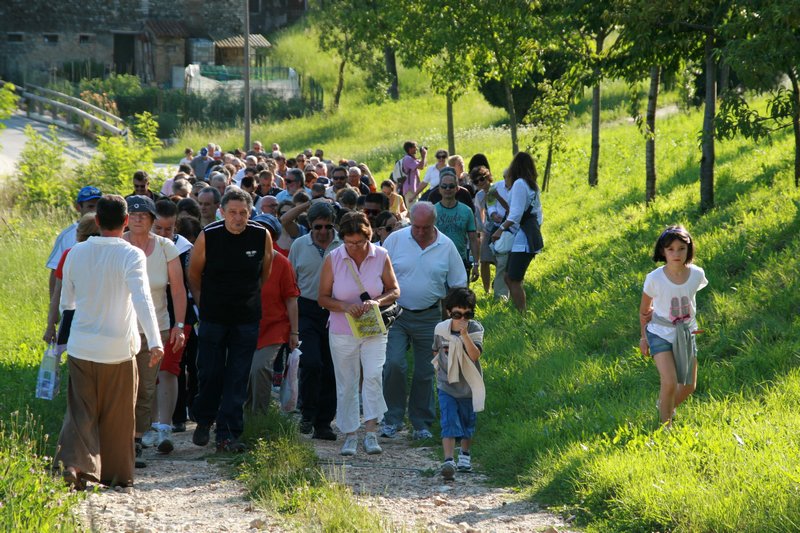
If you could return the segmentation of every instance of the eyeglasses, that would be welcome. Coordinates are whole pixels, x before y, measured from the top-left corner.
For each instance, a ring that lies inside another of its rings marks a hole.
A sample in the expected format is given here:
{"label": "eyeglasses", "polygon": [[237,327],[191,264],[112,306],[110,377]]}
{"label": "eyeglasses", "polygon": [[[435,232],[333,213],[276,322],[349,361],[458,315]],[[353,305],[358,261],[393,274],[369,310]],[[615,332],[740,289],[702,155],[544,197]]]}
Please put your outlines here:
{"label": "eyeglasses", "polygon": [[320,231],[324,229],[327,230],[331,230],[334,228],[334,224],[316,224],[318,225],[313,225],[312,228],[313,230]]}
{"label": "eyeglasses", "polygon": [[454,311],[450,312],[450,317],[458,320],[463,318],[470,319],[474,318],[474,316],[475,316],[473,311],[467,311],[463,313],[462,313],[458,311]]}
{"label": "eyeglasses", "polygon": [[363,240],[352,242],[344,241],[344,244],[349,247],[360,247],[364,246],[364,245],[369,242],[365,239],[361,239]]}
{"label": "eyeglasses", "polygon": [[486,181],[486,178],[484,177],[480,177],[474,180],[473,179],[473,183],[477,184],[478,183],[482,183]]}
{"label": "eyeglasses", "polygon": [[444,190],[454,189],[458,188],[456,184],[440,184],[440,186],[439,187]]}

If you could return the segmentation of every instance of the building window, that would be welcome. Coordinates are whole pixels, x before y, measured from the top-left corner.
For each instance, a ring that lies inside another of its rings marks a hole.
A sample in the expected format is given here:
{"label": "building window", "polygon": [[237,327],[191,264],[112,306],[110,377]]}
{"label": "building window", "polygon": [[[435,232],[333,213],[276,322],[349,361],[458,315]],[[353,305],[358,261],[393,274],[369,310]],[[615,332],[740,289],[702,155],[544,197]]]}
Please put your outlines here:
{"label": "building window", "polygon": [[93,42],[95,38],[91,35],[87,34],[79,34],[78,40],[79,44],[89,44]]}
{"label": "building window", "polygon": [[44,43],[49,44],[54,44],[58,43],[59,39],[59,38],[58,34],[43,34],[44,42]]}
{"label": "building window", "polygon": [[260,13],[261,11],[261,0],[249,0],[249,12],[252,13]]}
{"label": "building window", "polygon": [[7,36],[7,42],[12,43],[19,43],[23,42],[23,34],[21,33],[8,33]]}

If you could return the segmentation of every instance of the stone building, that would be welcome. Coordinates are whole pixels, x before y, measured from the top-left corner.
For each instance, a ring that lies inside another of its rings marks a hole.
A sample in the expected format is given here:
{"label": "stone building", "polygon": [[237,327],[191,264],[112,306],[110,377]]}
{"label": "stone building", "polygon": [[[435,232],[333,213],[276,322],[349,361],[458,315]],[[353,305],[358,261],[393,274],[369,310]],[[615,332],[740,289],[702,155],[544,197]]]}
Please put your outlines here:
{"label": "stone building", "polygon": [[173,68],[183,66],[202,57],[208,63],[214,57],[212,40],[226,40],[243,34],[245,2],[250,10],[251,34],[262,34],[296,20],[306,10],[305,0],[90,0],[1,0],[0,5],[0,77],[17,82],[43,83],[54,78],[57,72],[65,73],[70,68],[95,75],[112,72],[138,74],[144,82],[166,87],[171,85]]}

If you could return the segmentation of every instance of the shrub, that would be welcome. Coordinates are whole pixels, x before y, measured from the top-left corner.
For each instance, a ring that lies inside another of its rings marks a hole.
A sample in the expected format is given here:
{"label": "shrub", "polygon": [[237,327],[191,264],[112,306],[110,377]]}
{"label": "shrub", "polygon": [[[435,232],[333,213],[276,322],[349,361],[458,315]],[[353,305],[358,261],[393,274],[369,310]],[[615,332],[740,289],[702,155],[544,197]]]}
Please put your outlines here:
{"label": "shrub", "polygon": [[49,130],[49,142],[28,124],[25,129],[25,134],[28,140],[22,152],[17,166],[20,180],[23,186],[21,194],[21,200],[24,205],[29,206],[35,204],[50,206],[62,205],[68,202],[68,189],[64,180],[65,162],[63,151],[65,144],[58,136],[56,126],[50,125]]}

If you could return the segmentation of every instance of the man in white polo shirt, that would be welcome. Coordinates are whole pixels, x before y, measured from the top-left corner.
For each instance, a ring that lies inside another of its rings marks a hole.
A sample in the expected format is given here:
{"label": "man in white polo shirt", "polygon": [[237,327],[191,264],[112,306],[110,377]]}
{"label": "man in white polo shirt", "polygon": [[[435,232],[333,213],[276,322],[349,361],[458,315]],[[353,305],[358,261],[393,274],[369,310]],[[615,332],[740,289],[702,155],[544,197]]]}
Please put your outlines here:
{"label": "man in white polo shirt", "polygon": [[121,238],[128,219],[126,200],[116,195],[108,195],[99,199],[96,208],[96,218],[101,234],[73,247],[64,264],[60,310],[75,310],[67,347],[69,374],[66,414],[60,435],[54,462],[63,465],[65,481],[77,488],[83,488],[86,480],[112,485],[129,486],[133,484],[135,403],[138,377],[135,356],[140,347],[137,317],[145,334],[150,350],[150,367],[158,365],[163,355],[163,347],[148,283],[145,254]]}
{"label": "man in white polo shirt", "polygon": [[[462,260],[453,242],[436,228],[436,210],[433,204],[423,201],[412,205],[410,212],[411,226],[392,233],[384,242],[397,277],[401,292],[398,302],[403,311],[389,331],[383,382],[384,395],[388,409],[385,415],[381,436],[392,438],[402,426],[407,402],[409,418],[414,430],[413,437],[418,440],[432,437],[430,427],[435,418],[433,385],[434,371],[431,361],[431,351],[435,326],[441,319],[440,300],[446,296],[448,288],[467,286],[467,279]],[[407,372],[406,351],[410,344],[414,350],[414,365],[410,393],[406,394]]]}

